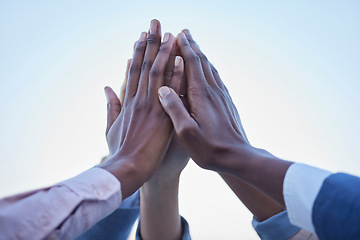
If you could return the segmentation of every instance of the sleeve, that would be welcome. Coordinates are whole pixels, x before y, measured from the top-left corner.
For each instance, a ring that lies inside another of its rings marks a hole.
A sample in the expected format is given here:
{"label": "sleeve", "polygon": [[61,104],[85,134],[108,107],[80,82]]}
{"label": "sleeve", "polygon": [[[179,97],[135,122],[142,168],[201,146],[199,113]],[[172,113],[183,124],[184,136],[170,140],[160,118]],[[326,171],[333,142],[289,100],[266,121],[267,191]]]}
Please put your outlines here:
{"label": "sleeve", "polygon": [[302,229],[294,235],[287,240],[319,240],[316,235],[307,231],[303,229]]}
{"label": "sleeve", "polygon": [[312,218],[316,233],[320,239],[360,239],[360,178],[352,175],[340,173],[330,175],[325,181],[314,203]]}
{"label": "sleeve", "polygon": [[283,212],[277,214],[261,222],[257,221],[254,217],[252,223],[252,224],[255,230],[259,236],[261,240],[283,240],[287,239],[291,237],[300,231],[300,228],[295,226],[290,223],[288,216],[287,211],[283,211]]}
{"label": "sleeve", "polygon": [[283,187],[283,191],[284,199],[290,222],[292,224],[315,234],[315,230],[312,219],[312,212],[314,203],[317,196],[322,186],[324,181],[332,173],[318,168],[303,164],[297,163],[293,163],[289,168],[286,173],[284,180]]}
{"label": "sleeve", "polygon": [[120,182],[110,173],[100,168],[95,167],[84,172],[75,177],[50,187],[29,192],[5,198],[0,200],[0,228],[1,234],[0,239],[72,239],[88,229],[97,222],[111,213],[121,204],[122,197],[121,193]]}
{"label": "sleeve", "polygon": [[[181,240],[191,240],[190,232],[188,223],[187,222],[185,219],[186,218],[181,217],[182,233],[182,235]],[[139,221],[136,233],[136,240],[142,240],[140,233],[140,219]]]}
{"label": "sleeve", "polygon": [[123,201],[118,209],[117,209],[111,214],[97,223],[91,228],[89,230],[78,237],[77,240],[96,239],[108,239],[127,240],[129,236],[133,226],[135,222],[139,216],[140,210],[140,194],[139,190],[132,195],[124,200]]}

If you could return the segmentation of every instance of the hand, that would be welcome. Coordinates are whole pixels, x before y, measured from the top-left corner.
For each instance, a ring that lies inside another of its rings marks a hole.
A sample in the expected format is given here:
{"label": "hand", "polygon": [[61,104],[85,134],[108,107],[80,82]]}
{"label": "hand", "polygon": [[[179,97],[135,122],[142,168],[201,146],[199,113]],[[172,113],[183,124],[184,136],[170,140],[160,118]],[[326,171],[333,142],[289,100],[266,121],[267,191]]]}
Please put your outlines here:
{"label": "hand", "polygon": [[[157,184],[159,180],[166,181],[172,178],[173,179],[179,178],[181,172],[185,167],[189,161],[189,157],[179,142],[177,135],[173,133],[170,143],[160,167],[148,182]],[[133,59],[129,59],[127,63],[125,78],[120,90],[119,100],[116,95],[110,88],[105,90],[110,92],[107,95],[111,96],[108,109],[107,118],[106,138],[109,146],[109,152],[111,148],[116,149],[119,139],[118,135],[114,134],[109,136],[108,132],[119,114],[122,104],[123,104],[126,92],[126,87],[130,65]],[[164,75],[164,83],[171,88],[177,93],[179,94],[180,91],[185,92],[180,88],[183,87],[184,71],[184,64],[183,60],[180,56],[176,56],[176,51],[177,47],[175,43],[172,48],[167,66]],[[136,43],[134,47],[135,49]]]}
{"label": "hand", "polygon": [[108,99],[108,116],[107,139],[110,151],[110,159],[98,166],[107,170],[117,177],[121,181],[123,196],[125,198],[131,194],[150,178],[159,166],[166,150],[172,133],[172,127],[171,122],[167,115],[162,108],[157,98],[157,91],[163,84],[164,74],[175,38],[170,34],[165,34],[164,41],[161,45],[161,30],[160,23],[154,19],[151,23],[149,34],[142,33],[140,38],[136,45],[134,55],[129,70],[128,78],[126,86],[126,93],[122,105],[113,90],[109,87],[105,88]]}
{"label": "hand", "polygon": [[185,63],[185,70],[188,83],[187,92],[187,99],[189,103],[190,115],[176,94],[166,91],[166,87],[162,87],[158,91],[169,94],[160,94],[160,100],[164,108],[171,118],[177,135],[181,143],[187,152],[198,165],[204,168],[230,174],[256,187],[275,200],[282,206],[284,206],[282,185],[285,174],[291,162],[281,160],[264,150],[252,147],[248,141],[240,121],[239,116],[230,96],[216,69],[211,65],[192,38],[188,30],[185,30],[177,36],[177,44]]}
{"label": "hand", "polygon": [[[167,151],[160,167],[146,185],[153,182],[158,183],[160,179],[162,181],[167,181],[170,179],[174,179],[179,178],[181,172],[185,167],[189,161],[189,157],[181,145],[176,134],[173,134],[170,143],[169,147]],[[174,65],[174,61],[169,61],[169,65],[168,70],[172,72],[164,75],[172,78],[165,81],[169,87],[173,90],[178,94],[181,90],[181,86],[183,82],[184,74],[184,64],[183,59],[178,55],[175,60],[175,67]],[[176,45],[172,49],[176,50]],[[176,54],[175,50],[174,54]]]}
{"label": "hand", "polygon": [[[230,159],[236,154],[238,158],[247,155],[251,148],[241,124],[239,116],[230,96],[217,71],[210,63],[193,40],[188,30],[185,30],[177,36],[177,43],[181,55],[184,59],[188,84],[187,95],[187,99],[189,104],[190,115],[177,95],[171,93],[160,98],[162,105],[171,118],[176,132],[182,144],[188,153],[198,165],[204,168],[221,171],[231,163]],[[166,87],[162,87],[159,91],[165,91]]]}

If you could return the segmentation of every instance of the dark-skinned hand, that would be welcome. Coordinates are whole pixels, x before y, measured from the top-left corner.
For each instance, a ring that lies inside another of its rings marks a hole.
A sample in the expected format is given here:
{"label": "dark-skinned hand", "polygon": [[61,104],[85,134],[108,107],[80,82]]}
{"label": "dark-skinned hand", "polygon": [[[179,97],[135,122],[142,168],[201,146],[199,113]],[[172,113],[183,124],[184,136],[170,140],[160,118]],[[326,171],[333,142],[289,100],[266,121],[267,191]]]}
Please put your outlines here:
{"label": "dark-skinned hand", "polygon": [[153,175],[160,165],[168,146],[171,135],[173,130],[171,122],[158,100],[157,91],[164,83],[164,76],[168,63],[171,51],[175,38],[170,34],[165,34],[163,42],[161,44],[161,29],[160,24],[156,19],[151,22],[149,33],[142,33],[139,40],[136,44],[134,53],[128,73],[125,97],[122,104],[112,89],[108,87],[105,88],[108,100],[108,116],[107,139],[110,152],[110,156],[109,160],[97,166],[107,170],[117,177],[121,183],[123,198],[125,198],[134,192]]}

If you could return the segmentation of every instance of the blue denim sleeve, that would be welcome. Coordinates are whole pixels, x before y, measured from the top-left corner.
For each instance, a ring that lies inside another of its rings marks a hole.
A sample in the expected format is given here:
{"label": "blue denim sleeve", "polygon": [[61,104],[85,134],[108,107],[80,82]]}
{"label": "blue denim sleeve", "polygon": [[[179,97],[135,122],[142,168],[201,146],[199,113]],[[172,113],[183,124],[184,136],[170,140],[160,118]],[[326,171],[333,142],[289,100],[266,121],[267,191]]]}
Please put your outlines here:
{"label": "blue denim sleeve", "polygon": [[313,205],[312,218],[316,233],[320,239],[360,239],[360,178],[358,177],[343,173],[331,174],[325,181]]}
{"label": "blue denim sleeve", "polygon": [[139,190],[132,195],[123,201],[118,209],[117,209],[111,214],[100,221],[87,231],[78,237],[77,240],[96,239],[104,239],[123,240],[127,240],[135,222],[139,216],[140,210],[140,195]]}
{"label": "blue denim sleeve", "polygon": [[[186,220],[182,217],[181,218],[182,232],[182,236],[181,240],[191,240],[190,232],[189,230],[189,226]],[[142,240],[140,233],[140,219],[139,222],[136,233],[136,240]]]}
{"label": "blue denim sleeve", "polygon": [[283,240],[287,239],[291,237],[299,231],[301,229],[291,224],[288,217],[287,211],[284,211],[280,213],[275,215],[264,221],[260,222],[259,222],[255,219],[253,219],[252,224],[255,230],[259,236],[262,240]]}

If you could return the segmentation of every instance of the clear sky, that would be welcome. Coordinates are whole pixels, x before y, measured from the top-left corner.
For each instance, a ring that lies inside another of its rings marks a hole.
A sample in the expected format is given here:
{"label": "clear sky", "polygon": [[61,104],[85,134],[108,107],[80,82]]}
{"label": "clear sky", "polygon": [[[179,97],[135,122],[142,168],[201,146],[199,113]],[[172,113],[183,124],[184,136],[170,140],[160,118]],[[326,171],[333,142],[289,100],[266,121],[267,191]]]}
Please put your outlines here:
{"label": "clear sky", "polygon": [[[238,108],[248,138],[254,146],[263,148],[284,159],[308,163],[334,171],[345,171],[360,176],[360,160],[358,152],[360,145],[360,3],[355,1],[145,1],[0,1],[0,153],[0,197],[52,184],[75,175],[95,165],[107,152],[105,138],[106,106],[103,87],[107,85],[119,89],[123,79],[127,60],[131,57],[132,47],[142,31],[147,31],[152,18],[160,19],[164,32],[176,34],[186,27],[190,30],[204,52],[217,68],[228,87]],[[191,162],[182,174],[180,193],[180,212],[188,221],[194,239],[258,239],[251,227],[252,216],[230,190],[215,173],[202,170]]]}

